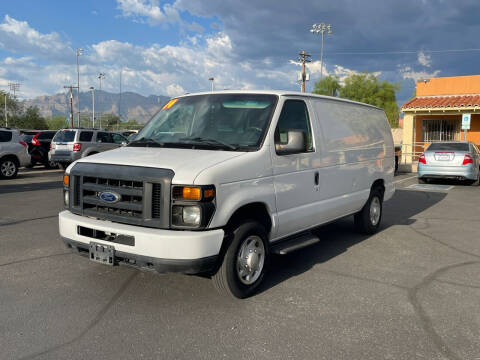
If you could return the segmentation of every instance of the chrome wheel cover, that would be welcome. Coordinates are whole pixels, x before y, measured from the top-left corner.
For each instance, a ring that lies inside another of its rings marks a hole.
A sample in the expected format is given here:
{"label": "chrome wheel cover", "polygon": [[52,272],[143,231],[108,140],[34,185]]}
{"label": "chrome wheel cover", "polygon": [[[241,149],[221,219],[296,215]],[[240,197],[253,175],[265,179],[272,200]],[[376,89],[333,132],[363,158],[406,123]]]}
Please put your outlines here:
{"label": "chrome wheel cover", "polygon": [[16,170],[16,166],[13,161],[8,160],[6,161],[5,161],[1,164],[0,169],[1,174],[5,177],[10,177],[14,175]]}
{"label": "chrome wheel cover", "polygon": [[237,255],[236,268],[238,278],[244,285],[250,285],[257,281],[262,273],[265,261],[265,249],[264,244],[261,238],[255,235],[251,235],[244,240],[240,247]]}
{"label": "chrome wheel cover", "polygon": [[381,206],[380,199],[376,196],[372,198],[370,205],[370,221],[373,226],[377,225],[380,219],[381,213]]}

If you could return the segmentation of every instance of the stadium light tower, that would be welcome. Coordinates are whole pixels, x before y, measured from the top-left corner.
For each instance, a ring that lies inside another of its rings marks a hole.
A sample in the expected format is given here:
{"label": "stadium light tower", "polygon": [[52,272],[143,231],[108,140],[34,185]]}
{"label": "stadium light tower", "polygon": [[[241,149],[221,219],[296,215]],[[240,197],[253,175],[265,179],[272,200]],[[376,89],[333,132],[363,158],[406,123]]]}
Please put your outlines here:
{"label": "stadium light tower", "polygon": [[324,37],[325,33],[330,34],[332,34],[332,25],[330,24],[321,23],[319,24],[313,24],[312,29],[311,27],[310,32],[313,34],[321,34],[321,57],[320,59],[321,63],[321,67],[320,80],[322,79],[323,75],[323,61],[324,41]]}

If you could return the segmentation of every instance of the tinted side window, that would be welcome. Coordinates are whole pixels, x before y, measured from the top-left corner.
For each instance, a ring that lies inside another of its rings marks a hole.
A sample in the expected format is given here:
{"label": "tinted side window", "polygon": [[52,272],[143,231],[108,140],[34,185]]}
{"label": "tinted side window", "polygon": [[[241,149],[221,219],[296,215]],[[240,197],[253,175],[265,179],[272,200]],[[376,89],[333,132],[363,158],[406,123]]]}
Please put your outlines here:
{"label": "tinted side window", "polygon": [[0,142],[7,142],[11,141],[12,137],[12,133],[8,131],[0,131]]}
{"label": "tinted side window", "polygon": [[313,151],[313,144],[312,135],[308,112],[305,102],[300,100],[287,100],[284,104],[277,126],[275,134],[276,140],[286,144],[287,140],[287,134],[288,130],[300,130],[304,132],[306,136],[307,146],[307,151]]}
{"label": "tinted side window", "polygon": [[53,138],[55,134],[54,132],[42,132],[37,138],[37,139],[42,140],[49,140]]}
{"label": "tinted side window", "polygon": [[123,142],[127,142],[126,137],[125,139],[122,135],[118,134],[111,134],[113,139],[113,142],[117,144],[122,144]]}
{"label": "tinted side window", "polygon": [[111,135],[111,134],[103,132],[98,132],[97,135],[97,142],[106,143],[112,143],[113,141]]}
{"label": "tinted side window", "polygon": [[80,133],[79,140],[81,142],[89,142],[91,141],[93,136],[93,132],[91,131],[83,131]]}

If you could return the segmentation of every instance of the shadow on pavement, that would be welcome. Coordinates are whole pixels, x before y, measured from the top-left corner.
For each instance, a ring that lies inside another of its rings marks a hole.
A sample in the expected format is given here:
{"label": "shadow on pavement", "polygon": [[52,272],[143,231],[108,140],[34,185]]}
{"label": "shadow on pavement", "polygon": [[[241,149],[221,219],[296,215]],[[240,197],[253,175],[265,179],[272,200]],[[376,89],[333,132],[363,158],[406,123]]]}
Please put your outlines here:
{"label": "shadow on pavement", "polygon": [[17,193],[21,192],[46,190],[53,189],[62,188],[64,182],[60,181],[50,181],[46,182],[33,183],[19,184],[12,184],[4,185],[0,183],[0,194]]}
{"label": "shadow on pavement", "polygon": [[[318,235],[321,242],[290,254],[281,256],[272,255],[268,273],[257,293],[263,292],[290,278],[310,270],[314,265],[325,262],[345,252],[351,247],[370,237],[356,232],[352,215],[313,230],[314,234]],[[384,210],[380,232],[385,230],[394,225],[409,225],[415,222],[414,216],[433,206],[443,200],[448,194],[439,192],[429,192],[402,190],[397,190],[393,198],[384,204]]]}

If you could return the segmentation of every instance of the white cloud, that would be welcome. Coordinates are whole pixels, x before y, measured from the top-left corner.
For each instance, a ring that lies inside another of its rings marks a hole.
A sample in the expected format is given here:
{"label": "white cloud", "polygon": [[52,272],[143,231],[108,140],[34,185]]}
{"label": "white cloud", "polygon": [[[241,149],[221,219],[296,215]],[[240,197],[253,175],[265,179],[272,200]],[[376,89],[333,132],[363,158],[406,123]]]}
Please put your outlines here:
{"label": "white cloud", "polygon": [[69,43],[61,39],[59,35],[54,32],[47,34],[43,34],[30,27],[26,21],[19,21],[5,14],[4,20],[0,25],[0,47],[7,51],[16,53],[19,52],[27,53],[38,57],[47,58],[53,60],[63,59],[67,56],[70,56],[73,50],[70,48]]}
{"label": "white cloud", "polygon": [[424,53],[425,52],[420,51],[418,54],[418,63],[423,66],[427,67],[431,67],[432,62],[431,57],[432,56]]}
{"label": "white cloud", "polygon": [[410,66],[406,66],[402,68],[401,67],[400,72],[401,74],[403,79],[412,79],[415,81],[422,79],[428,78],[437,77],[438,75],[441,71],[440,70],[436,70],[432,72],[420,71],[414,71]]}
{"label": "white cloud", "polygon": [[186,92],[183,88],[183,87],[177,84],[171,84],[167,86],[166,90],[166,94],[171,97],[182,95],[186,93]]}
{"label": "white cloud", "polygon": [[176,23],[181,23],[180,15],[177,10],[170,4],[165,4],[163,8],[158,5],[158,1],[152,0],[117,0],[118,8],[122,11],[122,15],[126,17],[130,17],[138,21],[144,21],[145,18],[148,23],[153,26],[161,24]]}

